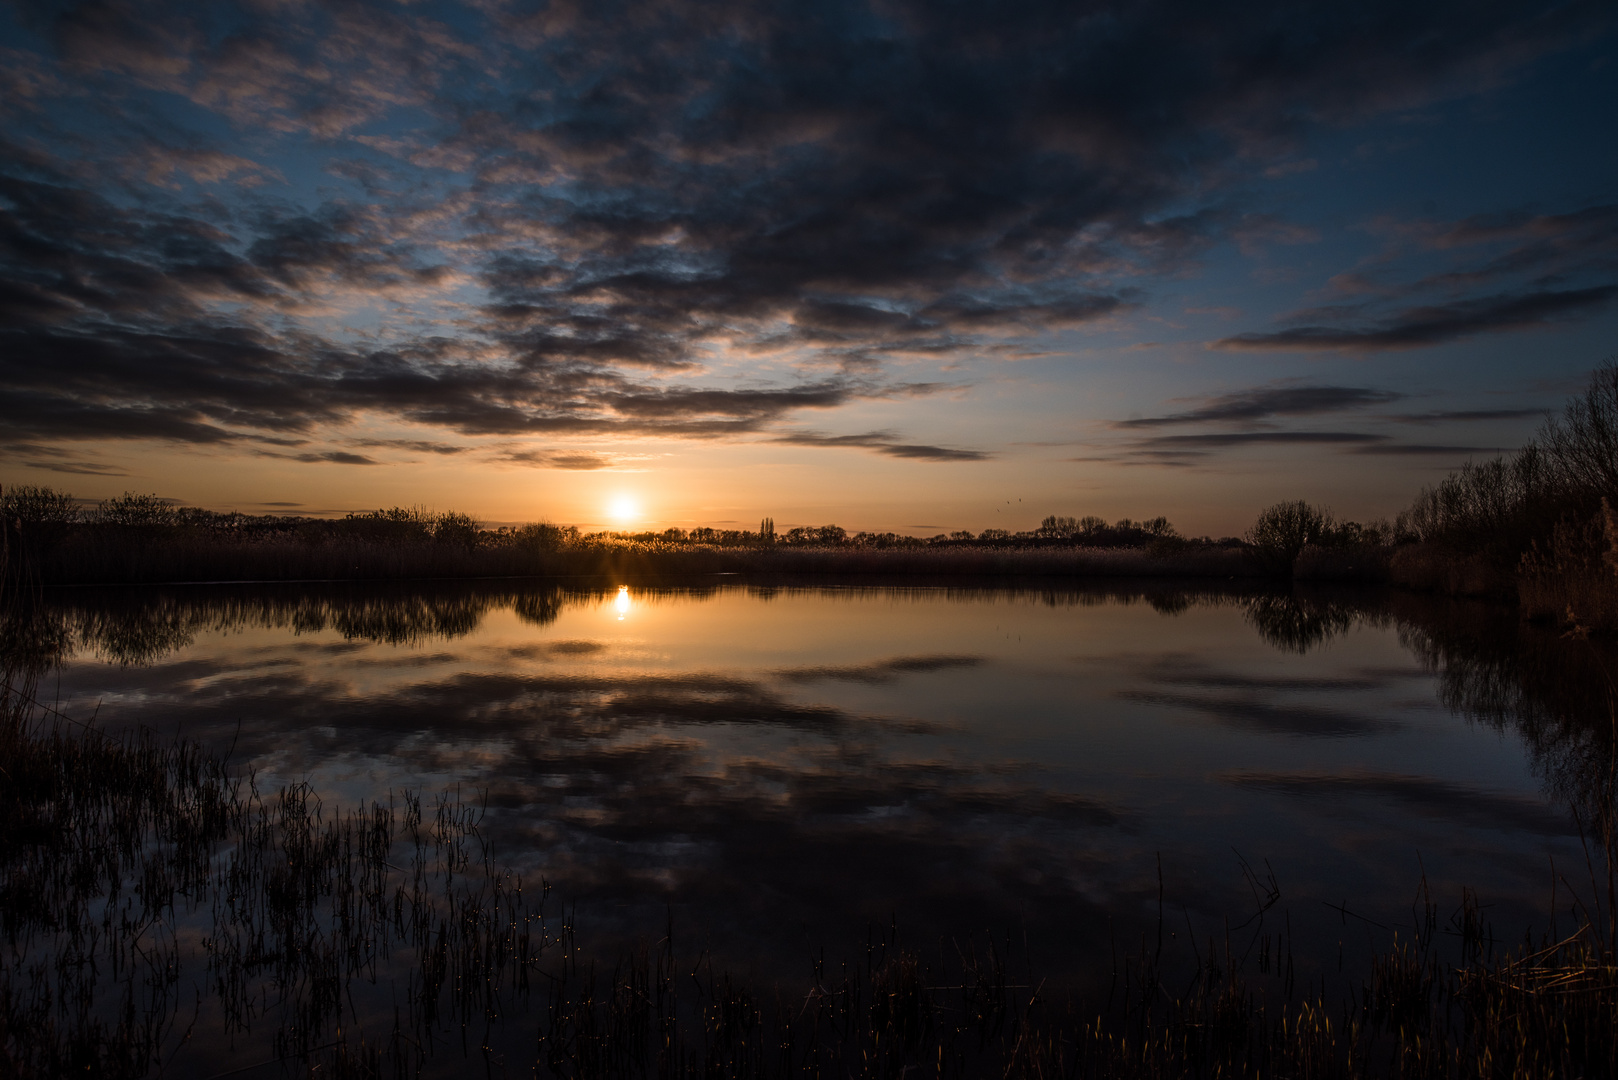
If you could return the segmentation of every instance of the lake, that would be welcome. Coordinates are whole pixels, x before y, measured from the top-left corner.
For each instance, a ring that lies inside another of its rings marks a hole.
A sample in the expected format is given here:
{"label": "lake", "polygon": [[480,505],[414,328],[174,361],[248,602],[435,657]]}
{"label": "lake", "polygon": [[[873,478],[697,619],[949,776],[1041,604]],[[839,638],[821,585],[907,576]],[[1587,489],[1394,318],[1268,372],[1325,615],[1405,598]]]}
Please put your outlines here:
{"label": "lake", "polygon": [[[1331,960],[1407,923],[1422,880],[1443,906],[1476,888],[1501,935],[1513,939],[1546,910],[1551,861],[1579,866],[1578,765],[1593,752],[1576,713],[1601,693],[1568,686],[1591,647],[1519,626],[1509,609],[1377,594],[1306,596],[1134,585],[1052,589],[717,585],[700,588],[558,589],[519,585],[357,588],[62,589],[51,598],[70,648],[39,688],[60,710],[115,730],[138,724],[224,748],[266,788],[306,779],[333,804],[451,788],[490,807],[487,828],[499,860],[548,881],[587,933],[606,940],[658,934],[666,920],[748,978],[798,977],[813,949],[854,949],[872,926],[896,925],[914,942],[1013,933],[1052,980],[1095,983],[1117,943],[1157,924],[1160,895],[1170,933],[1217,933],[1256,914],[1257,898],[1276,886],[1294,931]],[[1538,699],[1522,666],[1528,639],[1555,668]]]}
{"label": "lake", "polygon": [[329,805],[449,790],[488,808],[485,828],[497,859],[549,884],[592,948],[609,952],[674,927],[677,938],[743,979],[788,985],[806,978],[811,955],[857,952],[876,927],[926,950],[1007,941],[1038,978],[1088,994],[1105,992],[1118,953],[1159,932],[1189,958],[1209,939],[1287,926],[1302,969],[1326,973],[1389,945],[1394,931],[1410,927],[1421,888],[1447,917],[1470,887],[1502,941],[1544,921],[1554,865],[1584,867],[1576,817],[1611,746],[1601,670],[1611,651],[1521,624],[1509,608],[1384,593],[1286,593],[1141,583],[1051,588],[759,585],[723,580],[703,587],[566,589],[529,584],[61,589],[48,594],[56,651],[39,693],[62,712],[114,730],[142,726],[228,749],[264,790],[306,779]]}

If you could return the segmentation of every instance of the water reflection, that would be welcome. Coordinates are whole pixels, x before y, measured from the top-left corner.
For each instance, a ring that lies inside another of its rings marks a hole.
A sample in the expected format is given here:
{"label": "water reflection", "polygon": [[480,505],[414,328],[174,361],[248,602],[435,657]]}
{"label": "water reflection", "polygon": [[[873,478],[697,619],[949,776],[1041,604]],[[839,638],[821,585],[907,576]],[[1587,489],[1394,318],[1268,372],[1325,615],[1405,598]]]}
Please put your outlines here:
{"label": "water reflection", "polygon": [[[1066,589],[840,588],[776,585],[598,590],[535,585],[59,591],[4,628],[8,648],[56,669],[62,707],[229,744],[266,779],[310,779],[345,796],[457,784],[486,793],[497,850],[546,876],[601,929],[631,934],[659,924],[669,908],[742,966],[794,971],[805,951],[899,914],[921,938],[1018,925],[1035,928],[1053,971],[1089,971],[1119,931],[1155,920],[1160,854],[1170,903],[1192,924],[1216,926],[1247,903],[1230,848],[1273,859],[1292,898],[1355,899],[1366,910],[1403,911],[1422,867],[1435,882],[1492,888],[1502,920],[1536,902],[1545,854],[1577,851],[1568,805],[1586,817],[1610,807],[1611,726],[1605,689],[1612,648],[1523,627],[1509,610],[1383,593],[1260,591],[1135,583]],[[1299,927],[1321,912],[1298,901]]]}
{"label": "water reflection", "polygon": [[1304,654],[1345,633],[1353,627],[1358,619],[1370,614],[1370,605],[1356,604],[1314,595],[1288,593],[1255,596],[1246,603],[1247,618],[1266,642],[1283,651]]}

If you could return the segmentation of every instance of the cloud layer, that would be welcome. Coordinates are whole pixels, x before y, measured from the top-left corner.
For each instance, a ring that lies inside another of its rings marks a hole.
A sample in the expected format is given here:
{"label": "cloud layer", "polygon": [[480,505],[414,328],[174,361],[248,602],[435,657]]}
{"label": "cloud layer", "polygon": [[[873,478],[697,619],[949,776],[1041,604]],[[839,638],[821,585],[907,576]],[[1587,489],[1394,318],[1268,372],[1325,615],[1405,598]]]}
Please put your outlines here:
{"label": "cloud layer", "polygon": [[[987,454],[914,433],[804,434],[789,422],[942,385],[904,381],[906,366],[986,362],[1134,311],[1161,275],[1182,273],[1211,243],[1304,235],[1286,222],[1243,209],[1242,177],[1283,166],[1310,131],[1416,106],[1498,78],[1605,25],[1601,5],[1573,3],[1546,15],[1508,4],[1371,4],[1318,12],[1287,4],[1027,4],[946,10],[931,4],[474,5],[426,13],[366,2],[301,9],[103,2],[19,7],[7,53],[0,179],[0,438],[15,446],[94,439],[158,440],[353,464],[376,461],[344,433],[368,416],[474,441],[613,437],[770,438],[795,446],[852,447],[912,461],[971,462]],[[1348,306],[1222,340],[1225,349],[1400,349],[1581,316],[1611,303],[1613,214],[1603,206],[1563,216],[1527,214],[1449,223],[1418,238],[1431,250],[1499,251],[1469,274],[1417,283],[1445,300]],[[1329,411],[1334,388],[1218,402],[1135,426]],[[549,450],[531,463],[589,469],[593,451]]]}

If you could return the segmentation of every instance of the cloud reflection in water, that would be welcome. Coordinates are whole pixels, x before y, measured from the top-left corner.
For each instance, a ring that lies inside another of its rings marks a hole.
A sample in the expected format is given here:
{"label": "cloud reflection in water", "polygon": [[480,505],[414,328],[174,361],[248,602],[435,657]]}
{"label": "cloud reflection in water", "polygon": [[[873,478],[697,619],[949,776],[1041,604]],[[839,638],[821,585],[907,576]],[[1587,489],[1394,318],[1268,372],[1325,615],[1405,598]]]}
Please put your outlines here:
{"label": "cloud reflection in water", "polygon": [[[238,755],[267,781],[308,777],[342,797],[457,784],[486,792],[497,853],[549,878],[603,932],[644,933],[673,905],[685,925],[743,966],[795,971],[806,948],[847,940],[896,915],[921,940],[1023,926],[1038,934],[1054,974],[1070,974],[1109,950],[1111,935],[1155,918],[1156,860],[1163,855],[1169,899],[1191,919],[1214,925],[1246,904],[1230,848],[1272,860],[1293,900],[1352,892],[1366,908],[1407,904],[1412,848],[1422,849],[1434,884],[1488,882],[1506,898],[1536,899],[1541,881],[1513,871],[1567,840],[1517,745],[1446,717],[1385,610],[1281,597],[1104,591],[737,589],[695,591],[450,590],[434,593],[151,594],[146,604],[82,594],[55,614],[68,637],[104,657],[71,660],[60,673],[64,704],[114,724],[142,723],[227,744],[241,721]],[[1303,797],[1355,807],[1349,814],[1295,814]]]}

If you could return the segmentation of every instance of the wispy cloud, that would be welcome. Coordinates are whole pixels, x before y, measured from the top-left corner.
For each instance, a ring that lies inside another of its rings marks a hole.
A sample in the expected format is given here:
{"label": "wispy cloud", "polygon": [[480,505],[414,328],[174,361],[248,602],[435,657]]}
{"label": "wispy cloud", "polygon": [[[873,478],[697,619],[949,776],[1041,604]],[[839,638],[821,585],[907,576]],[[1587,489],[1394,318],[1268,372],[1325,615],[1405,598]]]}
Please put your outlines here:
{"label": "wispy cloud", "polygon": [[1503,452],[1501,447],[1483,447],[1462,445],[1385,442],[1353,447],[1349,452],[1357,454],[1389,456],[1428,456],[1465,457]]}
{"label": "wispy cloud", "polygon": [[1114,422],[1116,427],[1128,429],[1217,422],[1257,422],[1280,416],[1303,416],[1350,410],[1399,401],[1404,395],[1396,392],[1362,387],[1284,385],[1254,388],[1212,398],[1190,409],[1157,417],[1138,418]]}
{"label": "wispy cloud", "polygon": [[812,433],[793,433],[773,438],[773,442],[790,445],[833,448],[850,448],[870,450],[887,456],[905,459],[941,462],[964,462],[988,460],[992,455],[984,451],[900,442],[896,436],[885,432],[873,432],[868,434],[835,436]]}
{"label": "wispy cloud", "polygon": [[1305,325],[1267,332],[1244,333],[1216,341],[1214,347],[1229,350],[1354,350],[1377,351],[1423,347],[1458,340],[1489,331],[1519,330],[1545,326],[1558,320],[1603,309],[1618,293],[1618,285],[1600,285],[1586,288],[1499,294],[1460,302],[1407,308],[1387,318],[1363,324]]}
{"label": "wispy cloud", "polygon": [[1512,409],[1456,410],[1440,410],[1411,414],[1395,414],[1388,418],[1402,423],[1421,424],[1507,420],[1547,416],[1548,409],[1517,408]]}

